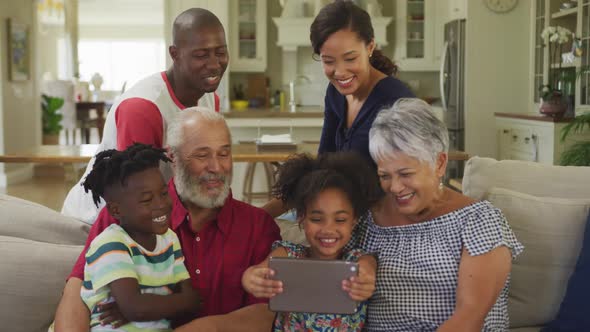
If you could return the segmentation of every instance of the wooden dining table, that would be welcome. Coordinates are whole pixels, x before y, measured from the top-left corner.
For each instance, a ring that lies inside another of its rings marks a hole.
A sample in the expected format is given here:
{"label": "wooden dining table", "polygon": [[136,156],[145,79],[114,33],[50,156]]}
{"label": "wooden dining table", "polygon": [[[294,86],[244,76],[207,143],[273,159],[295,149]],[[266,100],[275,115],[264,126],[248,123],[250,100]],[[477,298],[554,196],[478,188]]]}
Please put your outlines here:
{"label": "wooden dining table", "polygon": [[[82,144],[80,145],[41,145],[17,152],[0,155],[0,162],[9,163],[56,163],[60,164],[81,163],[87,163],[94,155],[98,148],[98,144]],[[302,143],[297,145],[294,150],[263,152],[258,151],[256,144],[232,144],[232,154],[234,162],[281,162],[286,160],[294,153],[307,153],[314,155],[317,153],[318,143]],[[462,151],[449,151],[449,160],[453,160],[464,161],[469,159],[469,155]]]}

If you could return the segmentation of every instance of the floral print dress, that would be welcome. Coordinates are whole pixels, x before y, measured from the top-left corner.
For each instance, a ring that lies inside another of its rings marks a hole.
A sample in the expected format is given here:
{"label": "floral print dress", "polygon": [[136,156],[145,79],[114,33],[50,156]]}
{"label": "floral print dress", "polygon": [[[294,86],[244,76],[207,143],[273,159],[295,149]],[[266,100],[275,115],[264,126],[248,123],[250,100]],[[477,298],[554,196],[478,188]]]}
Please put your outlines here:
{"label": "floral print dress", "polygon": [[[273,332],[286,331],[293,332],[298,331],[313,332],[317,331],[324,332],[351,331],[361,331],[364,325],[366,314],[367,303],[364,301],[359,304],[357,311],[353,314],[333,314],[294,312],[278,312],[273,325]],[[276,241],[273,245],[272,251],[278,247],[285,248],[289,257],[296,258],[309,258],[308,252],[308,248],[302,245],[293,243],[286,241]],[[352,249],[342,254],[342,260],[355,262],[365,253],[357,249]]]}

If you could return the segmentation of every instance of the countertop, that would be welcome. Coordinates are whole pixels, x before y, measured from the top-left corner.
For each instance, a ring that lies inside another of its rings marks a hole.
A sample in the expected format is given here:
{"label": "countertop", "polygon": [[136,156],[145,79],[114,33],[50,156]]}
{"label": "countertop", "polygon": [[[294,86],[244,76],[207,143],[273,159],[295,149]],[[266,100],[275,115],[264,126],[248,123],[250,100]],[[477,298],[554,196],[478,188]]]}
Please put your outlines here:
{"label": "countertop", "polygon": [[224,117],[229,118],[300,118],[324,118],[323,108],[319,106],[298,106],[295,113],[289,112],[288,109],[282,112],[277,108],[249,108],[241,110],[232,110],[223,113]]}
{"label": "countertop", "polygon": [[496,112],[493,114],[497,117],[501,117],[519,119],[539,121],[548,122],[561,123],[566,122],[570,122],[574,119],[570,118],[564,118],[558,119],[551,117],[546,116],[527,113],[508,113]]}

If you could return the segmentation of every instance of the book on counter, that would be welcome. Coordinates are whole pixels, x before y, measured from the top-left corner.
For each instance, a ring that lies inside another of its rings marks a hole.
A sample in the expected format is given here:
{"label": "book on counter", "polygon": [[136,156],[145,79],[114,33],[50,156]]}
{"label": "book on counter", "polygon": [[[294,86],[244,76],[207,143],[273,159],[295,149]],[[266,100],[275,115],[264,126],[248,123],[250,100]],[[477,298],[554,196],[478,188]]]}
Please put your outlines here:
{"label": "book on counter", "polygon": [[264,135],[256,140],[257,152],[293,152],[297,150],[297,144],[293,142],[290,134],[283,134],[281,135]]}

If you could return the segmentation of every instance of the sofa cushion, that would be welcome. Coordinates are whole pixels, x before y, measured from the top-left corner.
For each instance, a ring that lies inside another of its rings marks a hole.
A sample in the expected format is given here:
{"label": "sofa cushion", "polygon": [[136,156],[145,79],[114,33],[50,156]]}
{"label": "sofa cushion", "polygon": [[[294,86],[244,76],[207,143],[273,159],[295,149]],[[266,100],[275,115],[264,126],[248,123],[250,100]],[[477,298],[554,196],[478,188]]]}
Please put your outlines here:
{"label": "sofa cushion", "polygon": [[83,247],[82,245],[53,244],[25,239],[0,235],[0,282],[0,322],[12,332],[29,332],[46,331],[53,318],[66,278]]}
{"label": "sofa cushion", "polygon": [[502,210],[517,238],[525,247],[524,252],[513,262],[508,306],[509,310],[511,327],[523,327],[544,325],[555,317],[564,295],[568,279],[572,273],[580,252],[586,220],[590,207],[590,199],[570,199],[543,197],[538,197],[501,188],[492,188],[485,197],[496,206]]}
{"label": "sofa cushion", "polygon": [[63,244],[82,245],[85,243],[90,226],[73,218],[66,217],[57,212],[42,205],[7,195],[0,195],[0,212],[2,216],[0,219],[0,235],[9,236],[44,242]]}
{"label": "sofa cushion", "polygon": [[499,187],[541,197],[553,197],[583,199],[590,197],[590,186],[580,180],[583,179],[590,179],[590,167],[558,166],[548,165],[532,162],[512,160],[505,160],[499,161],[489,158],[473,157],[466,163],[462,186],[464,194],[480,201],[492,187]]}
{"label": "sofa cushion", "polygon": [[543,331],[550,332],[563,332],[590,331],[590,316],[588,308],[590,308],[590,213],[587,219],[583,242],[582,251],[578,259],[575,270],[569,280],[566,294],[562,302],[556,319]]}

